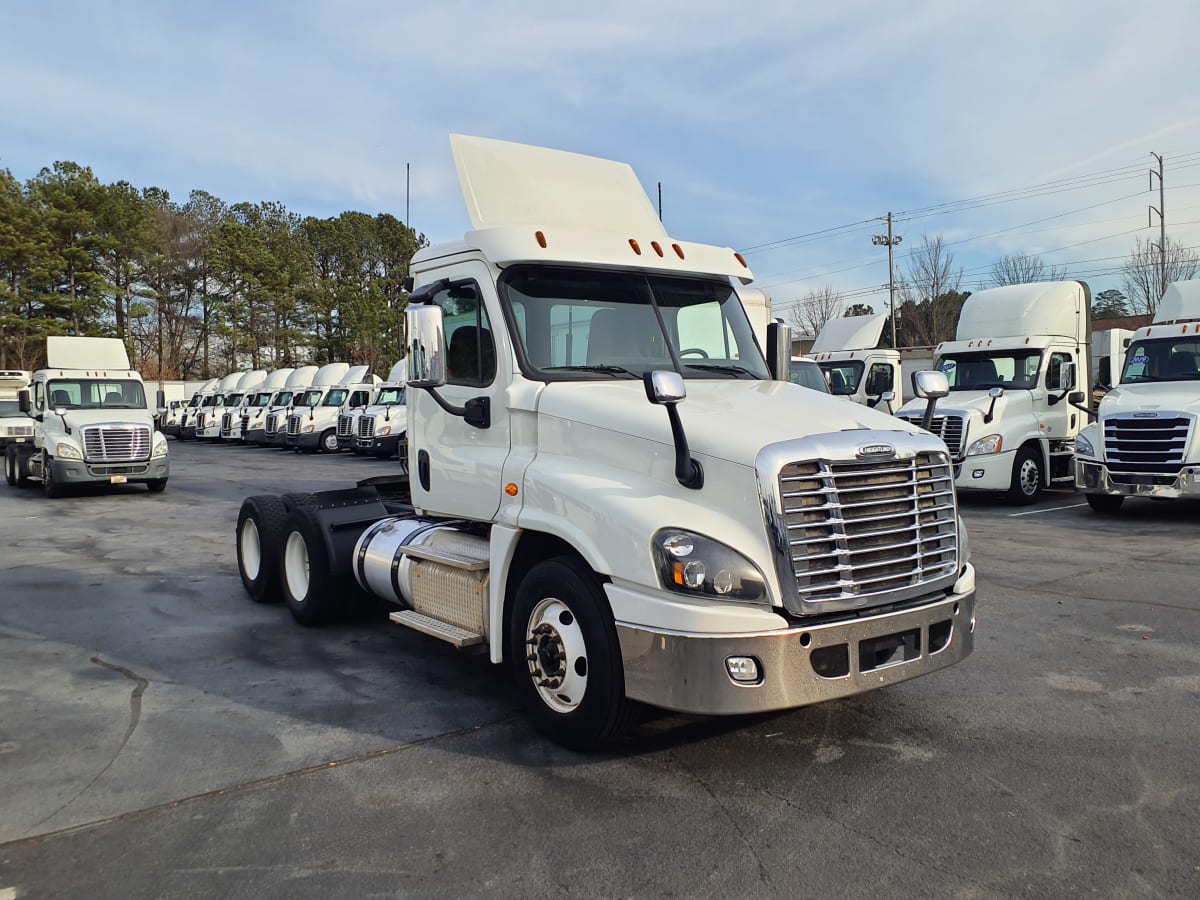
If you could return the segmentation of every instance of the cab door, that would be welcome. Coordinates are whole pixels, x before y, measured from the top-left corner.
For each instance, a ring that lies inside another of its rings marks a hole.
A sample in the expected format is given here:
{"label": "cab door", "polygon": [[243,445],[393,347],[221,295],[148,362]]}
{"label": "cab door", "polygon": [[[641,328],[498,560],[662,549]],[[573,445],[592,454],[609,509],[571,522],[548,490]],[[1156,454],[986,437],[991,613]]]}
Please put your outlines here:
{"label": "cab door", "polygon": [[[1047,363],[1039,384],[1040,392],[1045,398],[1041,406],[1039,417],[1041,436],[1048,439],[1065,439],[1074,437],[1079,432],[1081,412],[1069,404],[1066,398],[1070,392],[1076,390],[1080,380],[1080,368],[1078,356],[1070,349],[1063,347],[1051,347],[1047,355]],[[1063,380],[1064,371],[1068,377]],[[1068,368],[1065,363],[1071,364]]]}
{"label": "cab door", "polygon": [[408,454],[413,505],[431,512],[485,521],[493,519],[501,503],[503,487],[502,469],[509,452],[509,419],[506,403],[506,388],[512,378],[512,364],[497,298],[488,268],[481,261],[469,261],[440,270],[437,277],[449,279],[450,284],[435,294],[431,301],[442,308],[446,340],[446,384],[436,390],[448,404],[462,408],[469,400],[486,397],[489,401],[490,422],[485,429],[469,424],[464,417],[444,411],[427,389],[413,389],[408,392],[409,415]]}

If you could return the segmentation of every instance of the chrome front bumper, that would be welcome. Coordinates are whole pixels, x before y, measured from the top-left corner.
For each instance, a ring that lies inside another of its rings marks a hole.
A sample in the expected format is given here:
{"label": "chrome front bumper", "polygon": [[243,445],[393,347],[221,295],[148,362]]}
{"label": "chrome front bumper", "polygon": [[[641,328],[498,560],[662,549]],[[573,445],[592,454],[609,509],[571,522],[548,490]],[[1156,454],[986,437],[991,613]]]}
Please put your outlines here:
{"label": "chrome front bumper", "polygon": [[[632,699],[675,711],[712,715],[756,713],[797,707],[861,693],[943,669],[960,661],[972,652],[975,620],[975,591],[973,587],[959,594],[940,595],[919,606],[905,610],[811,626],[748,634],[703,634],[661,630],[620,622],[616,625],[624,662],[626,694]],[[736,683],[727,672],[726,660],[731,657],[754,657],[759,667],[759,682],[752,684]]]}
{"label": "chrome front bumper", "polygon": [[1120,473],[1112,474],[1104,463],[1076,457],[1075,462],[1075,486],[1078,491],[1091,494],[1102,494],[1118,496],[1138,496],[1168,499],[1200,497],[1200,465],[1186,465],[1175,475]]}

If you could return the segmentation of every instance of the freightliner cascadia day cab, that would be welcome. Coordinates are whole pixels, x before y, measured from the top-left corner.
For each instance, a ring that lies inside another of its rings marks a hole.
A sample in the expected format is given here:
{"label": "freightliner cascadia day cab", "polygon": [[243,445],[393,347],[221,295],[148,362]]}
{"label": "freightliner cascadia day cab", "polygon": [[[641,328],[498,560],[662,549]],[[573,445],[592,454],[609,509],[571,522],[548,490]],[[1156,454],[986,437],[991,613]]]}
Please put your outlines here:
{"label": "freightliner cascadia day cab", "polygon": [[31,417],[20,409],[19,397],[20,391],[28,387],[31,379],[31,372],[23,370],[0,370],[0,454],[4,453],[8,443],[21,444],[32,442],[34,429]]}
{"label": "freightliner cascadia day cab", "polygon": [[212,395],[216,390],[221,380],[214,378],[205,383],[199,390],[193,393],[186,406],[180,413],[177,427],[172,433],[180,440],[195,439],[195,418],[205,398]]}
{"label": "freightliner cascadia day cab", "polygon": [[219,436],[220,420],[228,397],[236,392],[238,384],[247,373],[243,370],[229,374],[222,378],[215,393],[203,399],[196,416],[195,425],[195,438],[199,441],[216,441]]}
{"label": "freightliner cascadia day cab", "polygon": [[32,444],[8,445],[6,457],[6,480],[11,484],[41,483],[48,498],[59,497],[69,485],[142,483],[154,494],[165,489],[169,474],[167,438],[154,429],[154,405],[148,404],[142,377],[131,369],[123,341],[113,338],[56,336],[47,338],[47,368],[34,372],[29,389],[20,391],[19,406],[34,418],[34,438]]}
{"label": "freightliner cascadia day cab", "polygon": [[[453,154],[474,229],[458,242],[424,248],[414,256],[408,316],[408,477],[319,494],[248,497],[239,512],[236,543],[242,583],[257,601],[281,594],[297,621],[310,626],[339,613],[360,588],[396,604],[391,620],[510,665],[535,725],[566,746],[583,749],[604,745],[623,733],[631,701],[700,714],[741,714],[788,708],[867,691],[950,666],[972,652],[976,582],[953,488],[951,461],[942,440],[899,419],[786,382],[791,335],[773,324],[767,364],[738,295],[753,275],[735,251],[669,237],[629,165],[570,153],[454,135]],[[927,392],[936,397],[946,385],[941,373],[925,372]]]}
{"label": "freightliner cascadia day cab", "polygon": [[240,374],[212,407],[204,411],[203,427],[197,426],[197,440],[214,441],[224,440],[226,436],[222,434],[226,424],[226,417],[233,410],[241,407],[247,388],[251,389],[265,379],[267,373],[262,370],[251,370]]}
{"label": "freightliner cascadia day cab", "polygon": [[921,347],[893,349],[878,347],[888,316],[873,314],[830,319],[822,328],[809,351],[809,355],[826,373],[831,393],[888,413],[896,412],[905,400],[913,399],[915,395],[911,393],[911,376],[914,372],[930,368],[933,356],[933,347]]}
{"label": "freightliner cascadia day cab", "polygon": [[216,424],[216,439],[223,441],[240,440],[242,411],[252,399],[265,381],[268,373],[264,370],[253,370],[244,374],[231,394],[227,395],[222,406],[215,409],[212,414],[209,429]]}
{"label": "freightliner cascadia day cab", "polygon": [[363,410],[349,425],[354,448],[358,453],[371,454],[382,460],[400,454],[407,429],[406,389],[407,361],[400,361],[390,371],[387,382],[379,386],[370,406]]}
{"label": "freightliner cascadia day cab", "polygon": [[1095,512],[1112,513],[1120,509],[1126,497],[1147,497],[1167,499],[1200,497],[1200,432],[1195,425],[1200,414],[1200,281],[1187,281],[1168,285],[1151,325],[1133,332],[1118,385],[1100,400],[1097,420],[1080,431],[1075,443],[1075,483]]}
{"label": "freightliner cascadia day cab", "polygon": [[[1068,402],[1077,382],[1087,379],[1090,342],[1090,296],[1086,283],[1071,281],[1011,285],[980,291],[968,296],[960,314],[955,341],[937,346],[935,367],[947,374],[951,395],[937,402],[931,430],[944,439],[955,461],[956,485],[961,490],[1004,492],[1013,503],[1032,503],[1048,484],[1073,482],[1072,462],[1075,437],[1086,422],[1087,410]],[[922,420],[920,401],[904,405],[897,415],[914,423]]]}
{"label": "freightliner cascadia day cab", "polygon": [[241,410],[241,422],[239,428],[239,439],[244,443],[262,444],[266,416],[275,398],[280,395],[288,378],[294,370],[292,367],[272,370],[261,386],[254,392],[249,401]]}
{"label": "freightliner cascadia day cab", "polygon": [[369,365],[351,366],[337,383],[324,392],[316,405],[298,411],[302,414],[298,422],[298,432],[293,435],[289,427],[287,441],[288,445],[306,452],[336,453],[340,449],[337,437],[339,418],[342,413],[352,407],[364,407],[369,403],[371,394],[378,379],[369,374]]}
{"label": "freightliner cascadia day cab", "polygon": [[[311,384],[295,393],[285,421],[284,447],[298,451],[315,452],[323,449],[322,442],[327,436],[332,437],[330,452],[336,452],[336,416],[341,400],[332,408],[328,407],[320,419],[328,434],[317,431],[317,409],[337,388],[352,370],[348,363],[330,363],[319,369]],[[363,374],[368,367],[362,366]]]}
{"label": "freightliner cascadia day cab", "polygon": [[284,388],[273,398],[265,418],[262,445],[284,448],[287,431],[287,417],[290,412],[293,400],[306,388],[310,386],[319,371],[319,367],[310,365],[295,368],[286,380]]}

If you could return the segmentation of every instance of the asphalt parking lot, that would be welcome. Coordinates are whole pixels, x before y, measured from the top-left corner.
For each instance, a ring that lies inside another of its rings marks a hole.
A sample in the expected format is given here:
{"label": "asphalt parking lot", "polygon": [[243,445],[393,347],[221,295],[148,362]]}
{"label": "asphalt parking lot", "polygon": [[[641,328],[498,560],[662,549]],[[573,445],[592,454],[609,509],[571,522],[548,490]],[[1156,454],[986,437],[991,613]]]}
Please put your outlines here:
{"label": "asphalt parking lot", "polygon": [[134,487],[47,502],[36,489],[0,488],[3,578],[0,584],[0,900],[31,897],[709,896],[898,897],[1196,897],[1200,895],[1200,603],[1196,587],[1197,505],[1134,501],[1118,517],[1099,518],[1074,494],[1054,491],[1025,509],[968,497],[962,502],[980,578],[976,653],[959,667],[856,698],[765,717],[724,721],[648,714],[620,753],[582,757],[549,744],[528,727],[507,675],[475,656],[378,619],[310,631],[295,626],[283,607],[258,607],[245,598],[236,571],[232,531],[239,503],[246,494],[330,488],[394,470],[398,463],[172,442],[172,481],[161,496]]}

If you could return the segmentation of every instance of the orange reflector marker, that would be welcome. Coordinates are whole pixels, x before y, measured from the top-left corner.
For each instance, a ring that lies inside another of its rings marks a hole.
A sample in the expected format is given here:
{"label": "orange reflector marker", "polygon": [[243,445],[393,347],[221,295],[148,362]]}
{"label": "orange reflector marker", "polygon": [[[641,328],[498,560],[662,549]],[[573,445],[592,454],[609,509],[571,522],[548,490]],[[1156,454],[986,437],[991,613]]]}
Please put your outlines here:
{"label": "orange reflector marker", "polygon": [[681,246],[677,243],[673,243],[672,246],[673,249],[676,254],[681,260],[684,259],[684,252]]}
{"label": "orange reflector marker", "polygon": [[515,497],[519,491],[518,486],[514,483],[507,483],[504,489],[506,494],[511,497]]}
{"label": "orange reflector marker", "polygon": [[684,585],[683,574],[683,563],[675,561],[673,569],[673,580],[676,585]]}
{"label": "orange reflector marker", "polygon": [[547,241],[543,232],[539,230],[540,231],[535,232],[535,236],[538,243],[541,248],[547,248]]}
{"label": "orange reflector marker", "polygon": [[664,255],[663,251],[660,245],[657,241],[652,241],[651,244],[652,247],[659,257],[663,257]]}
{"label": "orange reflector marker", "polygon": [[641,255],[641,250],[639,245],[636,239],[630,238],[629,240],[629,244],[633,250],[637,255]]}
{"label": "orange reflector marker", "polygon": [[741,253],[735,252],[735,257],[737,260],[743,267],[748,269],[748,265]]}

